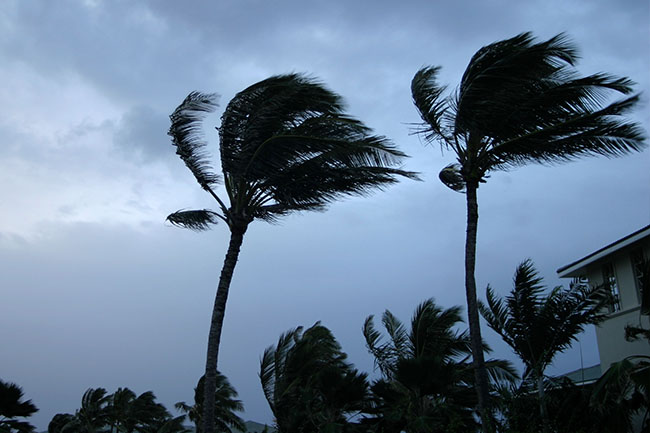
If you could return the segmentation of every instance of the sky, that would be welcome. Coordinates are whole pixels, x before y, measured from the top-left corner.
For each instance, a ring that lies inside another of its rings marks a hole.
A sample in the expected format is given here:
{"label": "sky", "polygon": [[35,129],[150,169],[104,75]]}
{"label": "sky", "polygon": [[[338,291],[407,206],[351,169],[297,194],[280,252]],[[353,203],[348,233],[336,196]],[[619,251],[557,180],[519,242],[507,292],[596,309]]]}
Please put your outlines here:
{"label": "sky", "polygon": [[[210,314],[229,233],[223,224],[202,234],[173,227],[164,218],[178,209],[215,207],[176,155],[167,135],[170,114],[190,91],[218,92],[221,107],[204,122],[211,155],[218,157],[217,132],[221,111],[235,93],[274,74],[306,72],[346,98],[348,111],[410,155],[403,168],[420,172],[423,182],[405,181],[368,197],[348,198],[332,204],[326,212],[292,215],[273,225],[255,221],[246,234],[227,306],[219,363],[246,406],[244,418],[268,423],[273,420],[257,377],[261,353],[287,329],[320,321],[333,332],[357,368],[372,374],[373,364],[360,331],[365,317],[388,309],[407,322],[418,303],[432,297],[442,306],[465,305],[463,274],[465,197],[442,186],[436,174],[454,158],[435,144],[426,144],[412,131],[419,118],[410,98],[410,80],[425,65],[442,65],[440,81],[454,89],[472,55],[484,45],[530,30],[541,40],[566,31],[579,48],[582,58],[577,68],[583,75],[603,71],[633,79],[643,101],[631,117],[650,131],[650,6],[646,0],[517,2],[512,0],[460,1],[198,1],[4,0],[0,5],[0,277],[0,379],[19,384],[40,410],[30,421],[42,430],[56,413],[75,411],[86,388],[105,387],[110,393],[125,385],[138,393],[151,390],[170,410],[177,401],[192,402],[194,387],[203,370]],[[569,283],[558,279],[555,270],[650,223],[650,150],[615,159],[589,158],[558,166],[528,166],[507,172],[495,172],[479,190],[479,223],[476,276],[480,298],[489,282],[502,296],[511,289],[515,266],[530,257],[549,286]],[[595,335],[592,329],[548,371],[557,374],[598,363]],[[498,357],[516,360],[509,348],[484,325],[484,335]]]}

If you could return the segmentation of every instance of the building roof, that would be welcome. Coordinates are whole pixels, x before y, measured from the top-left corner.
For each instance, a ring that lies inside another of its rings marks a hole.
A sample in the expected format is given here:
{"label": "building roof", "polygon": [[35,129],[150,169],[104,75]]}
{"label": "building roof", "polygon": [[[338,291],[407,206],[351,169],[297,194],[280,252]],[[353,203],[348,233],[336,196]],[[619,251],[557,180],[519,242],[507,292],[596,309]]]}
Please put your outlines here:
{"label": "building roof", "polygon": [[599,379],[602,373],[601,370],[601,366],[602,365],[598,364],[593,366],[576,370],[565,374],[559,377],[566,377],[570,379],[577,384],[586,384],[594,382]]}
{"label": "building roof", "polygon": [[594,262],[640,240],[650,236],[650,225],[647,225],[639,230],[624,237],[588,255],[574,262],[557,269],[557,274],[561,277],[578,277],[584,274],[585,267]]}

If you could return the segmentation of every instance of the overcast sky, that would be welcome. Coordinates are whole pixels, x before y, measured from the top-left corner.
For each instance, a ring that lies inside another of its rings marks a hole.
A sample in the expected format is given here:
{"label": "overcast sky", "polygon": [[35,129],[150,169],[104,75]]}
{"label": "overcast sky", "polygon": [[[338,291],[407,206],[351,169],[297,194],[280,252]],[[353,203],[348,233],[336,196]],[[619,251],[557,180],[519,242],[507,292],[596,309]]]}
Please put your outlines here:
{"label": "overcast sky", "polygon": [[[527,30],[544,39],[566,30],[581,50],[581,73],[604,71],[633,78],[644,100],[633,117],[650,130],[650,17],[648,0],[600,1],[348,1],[197,1],[3,0],[0,6],[0,332],[0,379],[18,383],[41,410],[31,420],[42,430],[55,413],[75,411],[86,388],[126,386],[140,393],[151,389],[168,408],[181,399],[190,403],[197,379],[202,373],[210,314],[229,233],[225,225],[201,234],[169,226],[164,218],[177,209],[214,206],[175,154],[167,136],[168,116],[191,90],[220,93],[221,108],[205,122],[213,156],[218,156],[216,130],[221,110],[237,91],[273,74],[307,71],[344,96],[351,113],[411,155],[404,168],[422,172],[423,182],[406,181],[369,197],[348,199],[333,204],[326,212],[294,215],[273,226],[258,221],[249,228],[231,287],[220,354],[220,369],[229,377],[247,408],[244,418],[270,423],[272,418],[257,378],[260,354],[289,328],[321,322],[332,330],[358,369],[371,372],[373,362],[365,350],[361,329],[365,317],[389,309],[407,322],[418,303],[432,296],[442,306],[464,305],[463,256],[465,221],[465,197],[442,186],[436,175],[453,157],[435,145],[425,146],[409,126],[420,120],[410,98],[410,78],[423,65],[442,65],[441,82],[456,86],[472,54],[482,46]],[[531,257],[550,286],[560,284],[554,270],[650,223],[650,151],[617,159],[591,158],[556,167],[531,166],[493,175],[480,189],[477,282],[481,298],[488,282],[505,295],[517,263]],[[568,372],[581,366],[598,363],[595,336],[590,330],[573,350],[558,359],[552,373]],[[484,333],[499,357],[515,359],[508,347],[484,326]]]}

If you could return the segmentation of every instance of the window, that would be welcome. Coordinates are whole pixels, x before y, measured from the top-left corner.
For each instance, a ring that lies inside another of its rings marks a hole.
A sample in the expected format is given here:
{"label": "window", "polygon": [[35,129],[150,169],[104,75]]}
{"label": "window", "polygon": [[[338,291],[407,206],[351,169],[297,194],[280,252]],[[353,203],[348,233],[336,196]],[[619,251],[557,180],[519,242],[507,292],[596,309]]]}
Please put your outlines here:
{"label": "window", "polygon": [[603,265],[602,269],[603,277],[603,282],[609,289],[612,299],[612,300],[609,306],[609,313],[620,311],[621,307],[620,302],[620,294],[615,274],[613,265],[610,263]]}
{"label": "window", "polygon": [[631,260],[634,279],[637,292],[637,296],[640,303],[642,295],[641,294],[644,289],[643,284],[644,273],[644,269],[646,265],[646,261],[644,257],[642,249],[640,248],[632,252],[631,256]]}

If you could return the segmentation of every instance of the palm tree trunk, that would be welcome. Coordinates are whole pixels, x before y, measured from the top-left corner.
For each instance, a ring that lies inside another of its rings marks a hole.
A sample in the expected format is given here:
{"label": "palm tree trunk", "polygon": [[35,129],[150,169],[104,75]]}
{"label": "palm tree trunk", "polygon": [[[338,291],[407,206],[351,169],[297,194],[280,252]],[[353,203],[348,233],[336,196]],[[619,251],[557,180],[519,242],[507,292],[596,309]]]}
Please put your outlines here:
{"label": "palm tree trunk", "polygon": [[539,400],[540,416],[542,421],[543,429],[544,433],[549,433],[550,429],[546,405],[544,388],[543,381],[543,373],[538,373],[537,376],[538,398]]}
{"label": "palm tree trunk", "polygon": [[489,395],[487,373],[485,366],[477,303],[475,272],[477,230],[478,221],[477,183],[467,182],[466,189],[467,211],[467,226],[465,252],[465,281],[468,312],[468,320],[474,369],[479,410],[485,431],[492,431],[489,413]]}
{"label": "palm tree trunk", "polygon": [[215,399],[217,366],[219,349],[221,335],[229,289],[233,274],[247,226],[239,227],[233,224],[230,228],[231,232],[231,236],[220,277],[213,310],[209,334],[207,356],[206,362],[203,413],[203,433],[214,433],[215,419]]}

